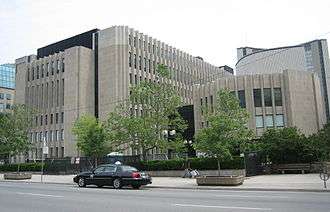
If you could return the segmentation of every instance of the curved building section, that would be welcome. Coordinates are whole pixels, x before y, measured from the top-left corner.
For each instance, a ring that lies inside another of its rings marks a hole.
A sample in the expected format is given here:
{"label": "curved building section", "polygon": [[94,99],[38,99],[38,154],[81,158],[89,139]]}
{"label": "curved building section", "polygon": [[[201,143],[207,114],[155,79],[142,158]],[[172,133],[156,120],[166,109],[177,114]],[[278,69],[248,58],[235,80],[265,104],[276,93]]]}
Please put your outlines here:
{"label": "curved building section", "polygon": [[285,70],[291,69],[292,70],[306,71],[316,73],[320,79],[321,91],[321,95],[322,97],[327,119],[330,120],[330,107],[329,102],[330,96],[330,75],[329,58],[327,42],[325,39],[321,39],[293,46],[289,46],[269,49],[261,49],[249,47],[237,48],[237,56],[238,60],[236,64],[236,75],[256,74],[281,73]]}

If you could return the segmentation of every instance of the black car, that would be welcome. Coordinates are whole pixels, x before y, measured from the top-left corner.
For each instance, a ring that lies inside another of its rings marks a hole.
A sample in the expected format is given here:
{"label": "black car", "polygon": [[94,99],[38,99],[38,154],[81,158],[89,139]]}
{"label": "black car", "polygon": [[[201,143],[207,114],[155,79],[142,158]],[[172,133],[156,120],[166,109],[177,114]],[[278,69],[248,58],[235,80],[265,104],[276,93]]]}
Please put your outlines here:
{"label": "black car", "polygon": [[136,189],[139,189],[143,185],[151,184],[152,180],[150,176],[143,172],[139,172],[136,168],[130,166],[124,165],[105,164],[101,165],[89,172],[83,172],[74,177],[73,181],[78,184],[79,187],[84,187],[87,185],[96,185],[100,187],[107,185],[108,186],[113,186],[116,190],[124,186],[131,186]]}

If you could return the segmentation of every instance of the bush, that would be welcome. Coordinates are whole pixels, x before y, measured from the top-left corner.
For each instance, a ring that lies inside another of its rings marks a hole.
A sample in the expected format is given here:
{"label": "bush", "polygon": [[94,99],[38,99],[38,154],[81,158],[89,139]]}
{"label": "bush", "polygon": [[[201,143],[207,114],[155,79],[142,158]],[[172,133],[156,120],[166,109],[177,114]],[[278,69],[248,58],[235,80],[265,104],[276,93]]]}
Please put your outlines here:
{"label": "bush", "polygon": [[[149,171],[155,171],[176,170],[183,170],[187,167],[186,160],[184,159],[171,159],[173,160],[153,161],[143,161],[142,160],[140,169],[142,170]],[[203,170],[216,170],[217,168],[217,159],[215,158],[189,158],[190,166],[192,169]],[[234,157],[233,160],[229,160],[223,161],[220,163],[221,167],[221,169],[244,169],[244,159],[239,157]]]}
{"label": "bush", "polygon": [[[37,172],[41,171],[41,163],[22,163],[24,164],[20,164],[20,169],[18,170],[23,171]],[[0,171],[3,172],[16,172],[18,167],[18,164],[3,164],[5,165],[0,165]]]}

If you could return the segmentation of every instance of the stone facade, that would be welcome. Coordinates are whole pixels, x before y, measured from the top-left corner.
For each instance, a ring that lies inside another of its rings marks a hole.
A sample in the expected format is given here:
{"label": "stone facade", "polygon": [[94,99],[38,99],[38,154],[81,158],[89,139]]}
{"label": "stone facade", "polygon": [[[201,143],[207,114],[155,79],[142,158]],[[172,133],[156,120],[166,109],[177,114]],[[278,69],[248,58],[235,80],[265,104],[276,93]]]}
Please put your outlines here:
{"label": "stone facade", "polygon": [[291,70],[286,70],[281,73],[248,75],[227,77],[219,79],[207,84],[194,86],[194,107],[195,127],[196,131],[208,125],[204,119],[202,113],[201,108],[206,106],[212,108],[216,103],[216,93],[221,89],[229,89],[239,98],[241,106],[246,108],[250,114],[250,118],[248,123],[248,127],[254,130],[257,136],[262,135],[266,128],[271,127],[278,128],[295,126],[308,135],[316,132],[324,126],[325,121],[324,109],[322,106],[322,100],[320,92],[320,86],[319,79],[316,74]]}

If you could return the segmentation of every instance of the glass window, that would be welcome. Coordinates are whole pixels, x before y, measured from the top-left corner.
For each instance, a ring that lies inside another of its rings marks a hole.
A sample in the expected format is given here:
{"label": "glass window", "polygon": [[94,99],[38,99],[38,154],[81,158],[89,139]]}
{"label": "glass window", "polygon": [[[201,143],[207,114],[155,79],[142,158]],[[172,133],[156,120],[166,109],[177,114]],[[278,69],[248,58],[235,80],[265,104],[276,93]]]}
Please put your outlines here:
{"label": "glass window", "polygon": [[64,123],[64,112],[61,112],[61,123]]}
{"label": "glass window", "polygon": [[4,99],[4,93],[0,93],[0,99]]}
{"label": "glass window", "polygon": [[3,111],[4,109],[4,104],[2,103],[0,103],[0,111]]}
{"label": "glass window", "polygon": [[62,129],[61,131],[60,138],[62,142],[64,139],[64,129]]}
{"label": "glass window", "polygon": [[12,95],[10,94],[6,94],[6,98],[7,100],[11,100],[12,99]]}
{"label": "glass window", "polygon": [[282,97],[281,88],[274,88],[274,94],[275,102],[275,106],[282,106]]}
{"label": "glass window", "polygon": [[256,121],[256,128],[263,128],[264,127],[263,116],[257,116],[255,117]]}
{"label": "glass window", "polygon": [[264,102],[266,107],[271,107],[272,105],[271,89],[269,88],[265,88],[263,89],[264,93]]}
{"label": "glass window", "polygon": [[134,171],[139,171],[135,168],[130,166],[121,166],[121,168],[123,172]]}
{"label": "glass window", "polygon": [[262,102],[261,93],[261,89],[253,89],[254,103],[255,107],[262,107]]}
{"label": "glass window", "polygon": [[275,120],[276,126],[279,127],[284,127],[284,118],[283,114],[278,114],[277,116],[276,114]]}
{"label": "glass window", "polygon": [[59,114],[57,112],[55,115],[55,123],[58,124],[59,116]]}
{"label": "glass window", "polygon": [[11,109],[11,105],[10,104],[6,104],[6,109]]}
{"label": "glass window", "polygon": [[273,115],[266,115],[266,117],[265,121],[266,127],[273,127],[274,125],[273,119]]}
{"label": "glass window", "polygon": [[104,172],[116,172],[116,166],[107,166],[104,168]]}
{"label": "glass window", "polygon": [[245,108],[246,106],[245,94],[245,90],[239,90],[238,93],[238,95],[240,107]]}
{"label": "glass window", "polygon": [[99,167],[95,169],[94,172],[95,173],[100,173],[104,172],[105,167]]}

